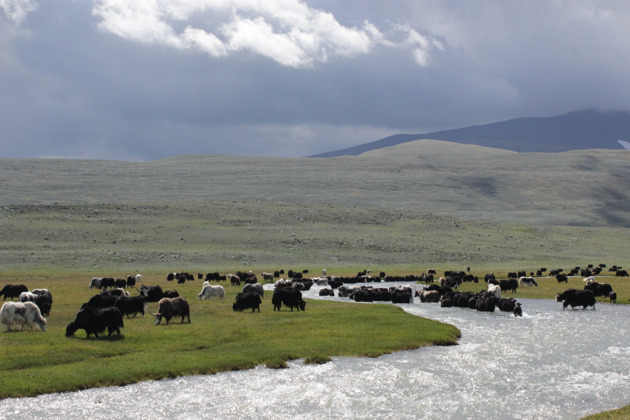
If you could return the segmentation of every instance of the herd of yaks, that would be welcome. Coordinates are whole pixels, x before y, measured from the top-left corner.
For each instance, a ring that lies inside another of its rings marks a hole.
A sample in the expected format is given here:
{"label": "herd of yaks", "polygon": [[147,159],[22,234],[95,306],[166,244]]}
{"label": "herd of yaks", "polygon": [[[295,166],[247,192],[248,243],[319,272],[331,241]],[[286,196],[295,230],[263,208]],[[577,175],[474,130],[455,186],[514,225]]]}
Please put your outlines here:
{"label": "herd of yaks", "polygon": [[[484,281],[488,284],[488,288],[477,293],[457,291],[457,287],[463,282],[471,281],[477,283],[479,279],[463,271],[447,271],[434,283],[435,270],[429,270],[421,275],[388,276],[383,272],[373,277],[368,269],[352,277],[326,276],[326,269],[319,277],[305,278],[307,270],[297,271],[289,270],[287,280],[279,278],[285,271],[279,270],[272,273],[262,272],[261,277],[268,282],[276,281],[273,300],[274,310],[279,310],[283,304],[291,309],[304,310],[306,302],[302,299],[301,291],[310,289],[312,285],[327,286],[320,289],[319,296],[335,296],[335,288],[339,297],[347,297],[358,302],[388,301],[395,303],[413,303],[415,296],[423,303],[440,303],[440,307],[459,307],[494,313],[495,308],[518,316],[522,315],[521,304],[513,298],[502,297],[501,292],[515,291],[518,286],[538,286],[534,276],[542,276],[548,269],[542,268],[528,275],[523,271],[508,273],[508,279],[497,281],[493,274],[485,274]],[[158,302],[158,313],[152,313],[158,325],[163,317],[168,323],[172,317],[181,316],[181,323],[187,318],[190,323],[190,308],[188,302],[175,291],[164,291],[158,286],[142,286],[139,290],[135,284],[142,282],[142,276],[138,274],[121,279],[106,277],[96,277],[90,282],[89,287],[103,290],[81,306],[74,321],[66,327],[66,336],[72,336],[77,329],[84,329],[88,337],[93,333],[96,337],[107,330],[109,336],[115,332],[119,334],[123,324],[123,317],[145,313],[146,302]],[[46,289],[36,289],[29,291],[25,285],[6,285],[0,292],[4,300],[11,297],[11,302],[5,302],[0,310],[0,323],[6,326],[8,331],[38,328],[45,332],[47,320],[43,315],[49,315],[52,304],[52,294]],[[211,285],[210,281],[230,281],[232,285],[245,284],[242,292],[237,294],[233,307],[236,312],[251,309],[260,311],[260,304],[264,291],[255,274],[250,271],[224,275],[218,273],[198,274],[196,278],[205,280],[198,298],[202,300],[213,297],[224,298],[225,291],[222,285]],[[565,273],[563,269],[550,270],[549,275],[556,277],[558,283],[567,282],[567,276],[586,275],[584,290],[569,289],[557,295],[556,300],[564,303],[562,308],[580,306],[595,306],[595,297],[602,296],[609,297],[612,304],[616,302],[616,294],[610,285],[597,283],[594,276],[601,273],[605,265],[601,264],[595,268],[591,265],[584,269],[576,267]],[[427,283],[418,290],[411,286],[389,287],[376,287],[372,285],[346,286],[353,283],[400,282]],[[182,283],[193,280],[194,276],[188,273],[169,273],[165,279]],[[612,266],[609,270],[619,276],[629,276],[621,266]],[[132,297],[125,289],[135,287],[141,294]]]}
{"label": "herd of yaks", "polygon": [[[180,296],[176,290],[165,291],[159,286],[150,286],[142,285],[139,289],[135,286],[142,281],[142,276],[139,274],[121,279],[110,277],[94,277],[89,284],[89,288],[101,289],[101,292],[93,296],[81,306],[74,320],[66,328],[66,336],[70,337],[79,329],[84,329],[88,338],[93,334],[97,337],[106,331],[109,336],[114,333],[120,334],[120,330],[124,327],[124,316],[135,316],[139,313],[144,315],[148,302],[158,302],[158,311],[153,314],[156,326],[164,318],[168,324],[172,317],[181,316],[181,323],[186,319],[190,322],[190,306],[186,298]],[[24,284],[14,285],[8,284],[0,292],[4,302],[0,311],[0,324],[5,325],[8,331],[32,330],[36,325],[41,331],[46,331],[47,320],[43,315],[49,315],[52,304],[52,294],[46,289],[35,289],[30,292]],[[262,284],[258,283],[255,275],[251,273],[238,273],[245,283],[242,293],[237,294],[233,309],[239,311],[250,309],[260,311],[261,298],[264,293]],[[272,301],[275,310],[280,310],[283,305],[291,309],[304,310],[306,302],[302,299],[301,292],[298,288],[284,287],[280,283],[274,292]],[[210,297],[225,298],[225,289],[220,285],[212,285],[206,279],[198,296],[201,301]],[[236,275],[220,276],[216,273],[208,273],[208,278],[219,281],[231,277],[232,284],[240,284],[240,278]],[[167,277],[167,282],[176,279],[180,282],[195,279],[186,273],[178,274],[170,273]],[[132,297],[126,289],[134,286],[141,294]],[[267,273],[262,273],[264,279],[269,279]]]}

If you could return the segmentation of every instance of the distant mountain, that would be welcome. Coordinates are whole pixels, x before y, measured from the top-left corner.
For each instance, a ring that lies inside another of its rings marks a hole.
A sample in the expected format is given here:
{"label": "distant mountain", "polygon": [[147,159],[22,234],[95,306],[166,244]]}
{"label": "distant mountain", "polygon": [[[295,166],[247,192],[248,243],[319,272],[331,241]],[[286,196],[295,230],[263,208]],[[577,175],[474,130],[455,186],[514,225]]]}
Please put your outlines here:
{"label": "distant mountain", "polygon": [[509,150],[519,152],[559,152],[583,149],[620,149],[619,139],[630,139],[630,111],[601,112],[592,110],[584,110],[553,117],[543,117],[521,118],[487,124],[421,134],[397,134],[372,142],[348,148],[315,155],[310,157],[334,157],[348,155],[357,155],[369,151],[392,146],[420,139],[443,140]]}

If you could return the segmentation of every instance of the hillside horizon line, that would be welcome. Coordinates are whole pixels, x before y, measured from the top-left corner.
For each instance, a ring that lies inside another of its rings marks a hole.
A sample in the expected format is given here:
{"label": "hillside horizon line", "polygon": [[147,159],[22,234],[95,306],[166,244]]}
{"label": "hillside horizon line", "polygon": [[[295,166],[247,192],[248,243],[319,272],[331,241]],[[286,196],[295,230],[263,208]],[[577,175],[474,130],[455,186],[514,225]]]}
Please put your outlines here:
{"label": "hillside horizon line", "polygon": [[630,111],[600,111],[591,109],[569,112],[561,115],[549,117],[525,117],[485,124],[418,134],[396,134],[374,141],[351,147],[308,156],[314,158],[348,156],[355,156],[370,151],[393,146],[416,140],[425,139],[442,140],[508,150],[518,152],[544,152],[549,153],[588,149],[624,149],[619,140],[630,140]]}

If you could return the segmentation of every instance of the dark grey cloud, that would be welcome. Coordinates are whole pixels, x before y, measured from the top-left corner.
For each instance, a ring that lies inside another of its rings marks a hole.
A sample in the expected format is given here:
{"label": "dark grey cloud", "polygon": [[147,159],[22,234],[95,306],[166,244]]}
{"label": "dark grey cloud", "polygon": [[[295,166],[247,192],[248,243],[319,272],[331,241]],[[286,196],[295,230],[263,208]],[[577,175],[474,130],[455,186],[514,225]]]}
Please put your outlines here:
{"label": "dark grey cloud", "polygon": [[231,1],[197,1],[203,11],[185,9],[186,2],[34,1],[6,0],[0,6],[0,157],[42,157],[49,156],[147,160],[188,153],[302,156],[347,147],[401,132],[422,132],[497,121],[513,117],[554,115],[582,108],[630,109],[630,87],[625,83],[630,53],[626,47],[630,7],[616,2],[505,2],[381,1],[344,2],[330,1],[241,1],[237,9]]}

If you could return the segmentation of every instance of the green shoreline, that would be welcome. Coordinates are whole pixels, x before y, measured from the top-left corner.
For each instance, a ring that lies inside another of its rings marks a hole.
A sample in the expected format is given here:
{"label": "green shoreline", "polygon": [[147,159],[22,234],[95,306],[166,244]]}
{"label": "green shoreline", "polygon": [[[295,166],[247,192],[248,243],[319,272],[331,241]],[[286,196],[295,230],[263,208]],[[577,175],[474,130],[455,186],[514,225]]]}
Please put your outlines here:
{"label": "green shoreline", "polygon": [[[95,291],[88,289],[85,279],[65,278],[53,280],[32,280],[28,286],[30,290],[46,282],[54,300],[46,332],[32,331],[0,333],[0,346],[19,350],[19,352],[1,352],[0,369],[3,379],[0,383],[0,398],[35,396],[40,394],[78,390],[95,387],[123,385],[148,380],[253,368],[259,364],[274,368],[286,367],[286,361],[304,358],[306,363],[324,363],[334,356],[376,357],[384,354],[432,345],[455,345],[461,333],[456,327],[411,315],[394,305],[364,305],[316,300],[308,301],[306,311],[272,311],[270,292],[266,293],[260,312],[234,312],[231,306],[240,287],[223,285],[226,289],[226,298],[221,300],[200,301],[197,296],[201,283],[197,281],[182,285],[160,282],[163,288],[175,289],[190,302],[192,323],[179,324],[179,319],[173,319],[169,325],[155,326],[151,314],[126,320],[122,336],[86,340],[84,330],[78,330],[73,338],[65,338],[65,326],[72,321],[79,308]],[[149,311],[156,312],[158,304],[149,302]],[[145,280],[145,285],[158,283]]]}

